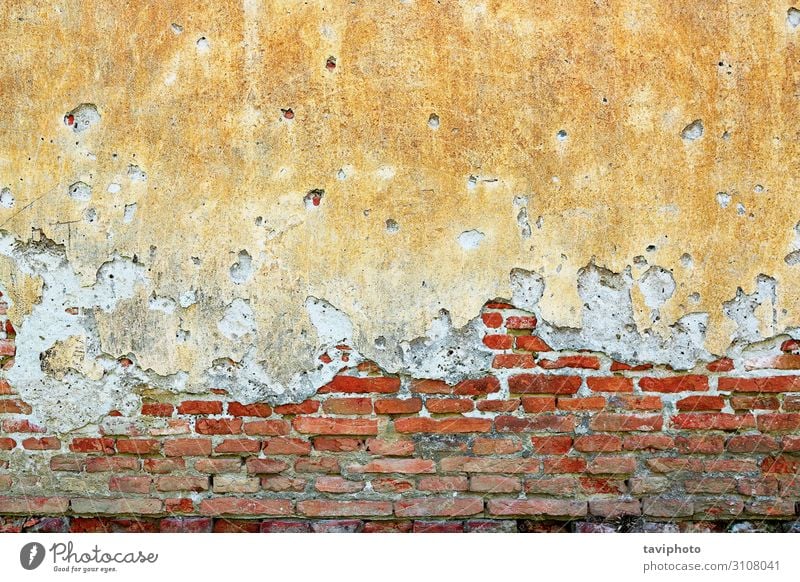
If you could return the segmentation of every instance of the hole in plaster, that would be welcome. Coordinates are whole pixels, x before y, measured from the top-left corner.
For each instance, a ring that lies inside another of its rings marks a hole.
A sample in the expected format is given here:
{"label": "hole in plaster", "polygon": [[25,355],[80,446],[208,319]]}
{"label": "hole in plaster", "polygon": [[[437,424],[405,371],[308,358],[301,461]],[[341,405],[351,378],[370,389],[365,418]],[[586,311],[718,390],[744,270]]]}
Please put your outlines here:
{"label": "hole in plaster", "polygon": [[697,304],[700,300],[700,294],[697,292],[695,292],[689,295],[690,302],[691,301]]}
{"label": "hole in plaster", "polygon": [[69,186],[68,191],[68,195],[73,199],[77,201],[88,201],[91,197],[92,187],[82,181],[78,181]]}
{"label": "hole in plaster", "polygon": [[253,268],[251,255],[245,250],[240,250],[238,254],[238,260],[231,266],[229,271],[231,280],[236,284],[243,284],[249,279],[252,274]]}
{"label": "hole in plaster", "polygon": [[761,193],[765,190],[764,189],[763,185],[759,184],[756,184],[754,187],[754,192],[757,193]]}
{"label": "hole in plaster", "polygon": [[116,183],[110,183],[107,188],[107,192],[114,194],[118,193],[121,189],[121,185]]}
{"label": "hole in plaster", "polygon": [[83,215],[83,220],[87,223],[92,224],[98,220],[98,214],[95,208],[90,207],[84,210]]}
{"label": "hole in plaster", "polygon": [[101,117],[95,105],[90,103],[82,103],[64,116],[64,123],[73,129],[76,133],[84,131],[99,121]]}
{"label": "hole in plaster", "polygon": [[648,245],[645,250],[649,253],[655,252],[657,249],[656,245],[651,245]]}
{"label": "hole in plaster", "polygon": [[428,120],[428,125],[431,129],[435,130],[439,128],[440,122],[439,116],[434,113],[431,113]]}
{"label": "hole in plaster", "polygon": [[567,130],[561,129],[556,134],[556,138],[560,141],[564,141],[567,139],[568,135],[566,131]]}
{"label": "hole in plaster", "polygon": [[337,65],[336,62],[336,58],[333,56],[329,56],[326,61],[326,62],[325,66],[328,71],[333,71],[335,70]]}
{"label": "hole in plaster", "polygon": [[399,230],[399,226],[397,222],[393,219],[386,219],[385,225],[387,233],[392,234],[396,234]]}
{"label": "hole in plaster", "polygon": [[196,45],[198,53],[203,54],[207,54],[210,50],[210,44],[209,40],[205,37],[201,37],[197,40]]}
{"label": "hole in plaster", "polygon": [[137,203],[131,203],[124,206],[123,223],[130,223],[134,218],[136,211],[137,207]]}
{"label": "hole in plaster", "polygon": [[800,24],[800,10],[794,7],[790,7],[787,11],[787,23],[792,29],[796,29]]}
{"label": "hole in plaster", "polygon": [[177,35],[181,34],[183,31],[183,27],[180,25],[176,23],[172,23],[171,25],[171,29],[174,34]]}
{"label": "hole in plaster", "polygon": [[472,189],[476,188],[477,182],[478,180],[477,176],[471,175],[470,174],[467,181],[467,185],[468,189]]}
{"label": "hole in plaster", "polygon": [[305,195],[304,200],[305,209],[309,209],[320,206],[322,198],[325,194],[325,189],[312,189]]}
{"label": "hole in plaster", "polygon": [[703,124],[701,119],[696,119],[686,126],[684,128],[681,133],[681,137],[686,140],[693,141],[698,139],[703,136],[704,130]]}
{"label": "hole in plaster", "polygon": [[140,181],[142,182],[147,180],[147,175],[138,165],[130,164],[127,170],[127,175],[131,181]]}
{"label": "hole in plaster", "polygon": [[12,208],[15,202],[15,198],[11,191],[8,187],[4,187],[0,192],[0,207],[5,208]]}
{"label": "hole in plaster", "polygon": [[347,177],[347,175],[344,170],[340,168],[337,173],[337,179],[341,181],[345,180]]}
{"label": "hole in plaster", "polygon": [[731,195],[726,192],[718,192],[716,195],[716,199],[720,207],[724,209],[728,207],[731,201]]}
{"label": "hole in plaster", "polygon": [[458,237],[458,241],[461,247],[466,250],[473,250],[477,248],[485,237],[485,234],[477,230],[473,229],[471,230],[462,232]]}
{"label": "hole in plaster", "polygon": [[639,267],[643,267],[647,266],[648,262],[646,258],[642,255],[638,255],[633,258],[633,262],[635,266]]}
{"label": "hole in plaster", "polygon": [[683,253],[680,258],[681,264],[686,268],[692,268],[693,266],[693,259],[691,255],[687,253]]}
{"label": "hole in plaster", "polygon": [[784,260],[788,266],[795,266],[800,264],[800,250],[795,250],[785,256]]}
{"label": "hole in plaster", "polygon": [[737,213],[740,217],[741,216],[745,214],[746,210],[743,204],[741,203],[737,203],[736,208]]}
{"label": "hole in plaster", "polygon": [[290,120],[294,119],[294,114],[293,109],[290,108],[286,109],[281,109],[282,115],[284,119]]}

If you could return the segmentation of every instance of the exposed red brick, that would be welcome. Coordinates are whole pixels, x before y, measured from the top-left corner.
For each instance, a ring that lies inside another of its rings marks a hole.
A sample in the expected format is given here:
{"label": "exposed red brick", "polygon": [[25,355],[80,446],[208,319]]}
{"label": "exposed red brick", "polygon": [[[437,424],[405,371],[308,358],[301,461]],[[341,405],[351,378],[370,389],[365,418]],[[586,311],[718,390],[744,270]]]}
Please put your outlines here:
{"label": "exposed red brick", "polygon": [[289,465],[285,461],[276,459],[248,458],[246,461],[247,472],[251,474],[262,474],[279,473],[287,469]]}
{"label": "exposed red brick", "polygon": [[609,431],[613,432],[622,431],[661,431],[663,424],[663,418],[659,415],[652,415],[644,416],[620,414],[608,413],[600,413],[591,418],[589,425],[592,430],[597,431]]}
{"label": "exposed red brick", "polygon": [[421,498],[413,499],[402,499],[395,502],[394,507],[395,514],[399,517],[430,517],[434,516],[445,517],[454,517],[475,515],[483,512],[484,506],[482,497],[462,497]]}
{"label": "exposed red brick", "polygon": [[419,491],[433,492],[442,493],[456,491],[466,491],[469,487],[469,479],[465,476],[427,476],[419,479],[417,487]]}
{"label": "exposed red brick", "polygon": [[718,388],[720,391],[743,392],[762,392],[766,393],[789,392],[796,392],[800,391],[800,376],[776,376],[772,377],[744,378],[737,378],[721,377],[718,381]]}
{"label": "exposed red brick", "polygon": [[596,370],[600,368],[600,364],[599,359],[593,356],[575,355],[569,356],[561,356],[554,360],[542,359],[538,361],[538,365],[545,369],[577,368],[586,369],[592,369]]}
{"label": "exposed red brick", "polygon": [[556,408],[556,398],[553,396],[530,396],[521,398],[523,410],[527,413],[555,412]]}
{"label": "exposed red brick", "polygon": [[232,416],[251,417],[269,417],[272,413],[272,407],[266,403],[243,404],[238,402],[229,402],[227,410],[228,414]]}
{"label": "exposed red brick", "polygon": [[468,399],[448,398],[428,398],[425,403],[425,405],[429,412],[436,414],[457,413],[463,413],[473,410],[474,405],[472,401]]}
{"label": "exposed red brick", "polygon": [[493,350],[504,350],[511,349],[514,344],[514,337],[509,335],[501,334],[490,334],[483,337],[483,343],[489,348]]}
{"label": "exposed red brick", "polygon": [[750,370],[768,369],[785,370],[796,370],[800,369],[800,354],[785,354],[765,356],[752,359],[745,362],[745,369]]}
{"label": "exposed red brick", "polygon": [[513,474],[524,473],[538,473],[541,467],[541,462],[537,459],[526,458],[454,457],[445,457],[440,462],[440,471],[445,472],[494,473],[500,474],[507,473]]}
{"label": "exposed red brick", "polygon": [[732,395],[730,398],[730,403],[733,409],[738,410],[778,410],[780,407],[780,400],[774,396],[750,396]]}
{"label": "exposed red brick", "polygon": [[708,390],[708,379],[705,375],[689,375],[673,376],[661,378],[647,377],[639,379],[639,386],[642,391],[649,392],[672,393],[687,391],[691,391],[695,392]]}
{"label": "exposed red brick", "polygon": [[351,466],[347,469],[354,472],[373,473],[434,473],[436,470],[434,462],[430,460],[418,459],[375,459],[362,466]]}
{"label": "exposed red brick", "polygon": [[522,442],[513,439],[499,438],[487,438],[477,437],[473,444],[473,453],[477,455],[500,455],[516,453],[522,450]]}
{"label": "exposed red brick", "polygon": [[368,439],[366,445],[369,452],[376,455],[393,456],[408,456],[413,455],[415,448],[414,441],[402,439],[396,440],[374,439]]}
{"label": "exposed red brick", "polygon": [[733,360],[729,358],[724,357],[711,362],[707,364],[706,368],[710,371],[715,372],[725,372],[733,370],[735,366]]}
{"label": "exposed red brick", "polygon": [[502,314],[495,312],[488,312],[481,315],[482,320],[485,326],[489,328],[498,328],[502,326],[503,322],[503,318]]}
{"label": "exposed red brick", "polygon": [[29,450],[57,450],[61,448],[61,443],[59,439],[55,437],[43,437],[39,438],[32,437],[22,440],[22,447]]}
{"label": "exposed red brick", "polygon": [[292,515],[292,501],[283,499],[266,499],[244,498],[219,497],[217,498],[205,499],[200,502],[199,512],[205,515],[250,515],[283,516]]}
{"label": "exposed red brick", "polygon": [[303,439],[286,437],[276,437],[265,440],[263,450],[266,455],[295,455],[302,456],[309,455],[311,451],[311,443]]}
{"label": "exposed red brick", "polygon": [[492,364],[492,367],[498,369],[505,369],[522,368],[527,369],[534,368],[536,364],[531,354],[499,354],[494,356]]}
{"label": "exposed red brick", "polygon": [[143,402],[141,410],[141,414],[146,416],[169,417],[173,415],[175,409],[173,405],[168,403],[148,402]]}
{"label": "exposed red brick", "polygon": [[77,453],[90,453],[115,454],[115,442],[113,438],[73,438],[69,446],[70,451]]}
{"label": "exposed red brick", "polygon": [[199,438],[197,439],[173,439],[164,441],[163,448],[165,456],[206,456],[211,454],[211,440]]}
{"label": "exposed red brick", "polygon": [[338,458],[325,456],[326,457],[301,458],[296,460],[294,464],[294,471],[300,473],[340,473],[340,467]]}
{"label": "exposed red brick", "polygon": [[505,325],[507,329],[515,329],[530,330],[535,328],[537,324],[537,318],[531,314],[526,316],[508,316],[505,321]]}
{"label": "exposed red brick", "polygon": [[348,480],[337,476],[321,476],[316,479],[315,484],[315,489],[321,492],[339,494],[354,493],[360,491],[364,488],[364,483],[362,482]]}
{"label": "exposed red brick", "polygon": [[623,442],[623,450],[666,450],[674,448],[675,444],[673,437],[661,434],[646,434],[640,435],[625,435]]}
{"label": "exposed red brick", "polygon": [[192,401],[183,401],[178,407],[178,414],[199,415],[210,415],[221,414],[223,409],[223,403],[220,401],[209,401],[196,400]]}
{"label": "exposed red brick", "polygon": [[259,421],[244,422],[243,429],[244,433],[250,436],[279,436],[288,435],[290,431],[290,426],[288,422],[284,420],[259,420]]}
{"label": "exposed red brick", "polygon": [[422,408],[422,400],[418,398],[399,399],[395,398],[388,398],[375,400],[374,407],[376,414],[411,414],[419,412]]}
{"label": "exposed red brick", "polygon": [[32,410],[31,406],[19,399],[14,398],[12,399],[0,399],[0,414],[30,414]]}
{"label": "exposed red brick", "polygon": [[773,437],[765,435],[738,435],[730,437],[726,446],[729,451],[735,453],[745,453],[768,452],[776,451],[780,449],[780,443]]}
{"label": "exposed red brick", "polygon": [[341,437],[314,437],[312,441],[314,449],[319,451],[340,452],[347,452],[358,451],[364,447],[364,440],[359,438]]}
{"label": "exposed red brick", "polygon": [[470,478],[469,485],[469,490],[474,492],[489,493],[514,493],[522,490],[522,484],[520,478],[497,475],[474,475]]}
{"label": "exposed red brick", "polygon": [[158,440],[152,439],[119,439],[116,445],[118,453],[125,454],[147,455],[159,453],[161,444]]}
{"label": "exposed red brick", "polygon": [[633,381],[629,378],[615,376],[611,377],[587,377],[587,386],[593,391],[598,392],[633,392]]}
{"label": "exposed red brick", "polygon": [[411,385],[411,391],[415,393],[428,394],[452,394],[453,390],[453,387],[442,381],[438,380],[433,380],[426,379],[422,380],[412,380]]}
{"label": "exposed red brick", "polygon": [[574,415],[566,415],[540,414],[528,417],[499,416],[495,418],[495,427],[498,432],[573,432],[576,422]]}
{"label": "exposed red brick", "polygon": [[643,364],[633,365],[617,361],[613,361],[610,367],[610,371],[614,372],[623,371],[644,371],[649,370],[653,368],[653,364]]}
{"label": "exposed red brick", "polygon": [[556,499],[530,499],[489,499],[487,503],[487,511],[490,515],[501,516],[548,516],[581,517],[587,515],[587,501],[562,500]]}
{"label": "exposed red brick", "polygon": [[606,399],[602,396],[592,396],[594,397],[578,398],[570,398],[558,397],[558,407],[560,410],[581,411],[587,411],[602,410],[606,404]]}
{"label": "exposed red brick", "polygon": [[311,517],[334,517],[367,516],[373,517],[378,516],[387,516],[392,515],[392,503],[387,501],[335,500],[314,499],[314,500],[297,501],[297,509],[299,513]]}
{"label": "exposed red brick", "polygon": [[492,412],[507,412],[505,413],[513,412],[519,408],[520,404],[520,399],[511,399],[509,400],[479,400],[476,404],[477,409],[481,411]]}
{"label": "exposed red brick", "polygon": [[11,419],[2,421],[2,431],[8,433],[42,433],[46,432],[45,428],[34,424],[26,419]]}
{"label": "exposed red brick", "polygon": [[218,474],[219,473],[236,473],[240,471],[242,467],[241,459],[237,458],[213,458],[209,459],[205,458],[196,460],[194,464],[195,470],[200,473]]}
{"label": "exposed red brick", "polygon": [[196,420],[195,430],[198,434],[213,435],[231,435],[241,433],[243,421],[239,418],[208,419],[204,418]]}
{"label": "exposed red brick", "polygon": [[343,376],[336,376],[330,383],[320,388],[318,392],[321,394],[334,392],[351,393],[395,393],[399,391],[400,385],[400,379],[387,377],[365,377]]}
{"label": "exposed red brick", "polygon": [[574,447],[577,451],[586,452],[613,452],[622,450],[622,438],[616,435],[600,434],[595,434],[591,435],[584,435],[576,437],[574,443]]}
{"label": "exposed red brick", "polygon": [[534,452],[538,454],[565,454],[572,448],[573,440],[571,436],[563,435],[556,435],[552,436],[532,436],[531,441]]}
{"label": "exposed red brick", "polygon": [[715,413],[689,413],[675,415],[672,419],[672,424],[675,428],[684,429],[711,430],[737,430],[745,428],[755,428],[755,418],[751,415],[742,415]]}
{"label": "exposed red brick", "polygon": [[145,476],[112,476],[109,480],[109,491],[116,492],[127,493],[146,494],[150,492],[150,488],[152,481],[151,477]]}
{"label": "exposed red brick", "polygon": [[456,417],[438,420],[420,417],[408,417],[404,418],[400,418],[394,421],[396,431],[402,433],[457,433],[490,432],[493,421],[487,419],[460,417]]}
{"label": "exposed red brick", "polygon": [[319,410],[320,402],[316,400],[310,399],[298,404],[287,404],[274,407],[274,412],[281,415],[313,414]]}
{"label": "exposed red brick", "polygon": [[[292,424],[295,430],[301,433],[309,434],[330,435],[374,435],[378,434],[378,425],[376,420],[368,419],[345,419],[316,417],[298,416],[293,419]],[[395,422],[400,422],[405,419],[401,419]]]}
{"label": "exposed red brick", "polygon": [[582,457],[576,457],[563,456],[559,457],[543,458],[543,472],[547,474],[584,473],[586,470],[586,460]]}
{"label": "exposed red brick", "polygon": [[676,402],[676,407],[680,410],[684,411],[705,410],[712,410],[721,411],[725,404],[724,398],[717,396],[689,396]]}
{"label": "exposed red brick", "polygon": [[797,431],[800,427],[800,413],[786,413],[782,414],[778,413],[774,414],[760,414],[757,419],[759,430],[763,432],[784,432]]}
{"label": "exposed red brick", "polygon": [[226,439],[222,441],[213,449],[216,454],[232,454],[239,455],[256,454],[260,451],[262,446],[261,441],[250,439],[240,438],[242,439]]}
{"label": "exposed red brick", "polygon": [[533,335],[528,336],[515,336],[515,347],[518,349],[533,352],[549,352],[553,350],[546,342],[537,336]]}
{"label": "exposed red brick", "polygon": [[329,414],[346,415],[363,415],[372,413],[372,400],[367,397],[345,397],[341,398],[330,398],[323,402],[323,411]]}
{"label": "exposed red brick", "polygon": [[465,380],[456,384],[453,388],[453,393],[457,395],[466,396],[479,396],[497,392],[500,390],[499,380],[492,376],[487,376],[482,378]]}

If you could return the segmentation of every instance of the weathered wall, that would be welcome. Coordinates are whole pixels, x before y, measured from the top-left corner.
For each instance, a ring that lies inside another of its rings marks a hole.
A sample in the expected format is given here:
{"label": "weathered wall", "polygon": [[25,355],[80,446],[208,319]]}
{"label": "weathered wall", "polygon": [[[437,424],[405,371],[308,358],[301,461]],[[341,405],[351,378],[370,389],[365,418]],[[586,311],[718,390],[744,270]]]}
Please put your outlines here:
{"label": "weathered wall", "polygon": [[109,413],[135,417],[146,398],[206,398],[214,388],[238,402],[277,405],[310,399],[342,369],[364,360],[397,377],[457,382],[485,377],[494,356],[482,341],[486,328],[478,316],[487,299],[502,298],[539,317],[537,333],[551,348],[568,353],[587,349],[622,362],[691,370],[724,355],[741,362],[799,333],[800,218],[795,211],[800,12],[783,2],[706,2],[530,2],[282,2],[67,2],[5,2],[0,28],[0,103],[5,123],[0,138],[0,284],[15,335],[3,376],[30,411],[30,421],[67,442],[75,431],[97,434]]}

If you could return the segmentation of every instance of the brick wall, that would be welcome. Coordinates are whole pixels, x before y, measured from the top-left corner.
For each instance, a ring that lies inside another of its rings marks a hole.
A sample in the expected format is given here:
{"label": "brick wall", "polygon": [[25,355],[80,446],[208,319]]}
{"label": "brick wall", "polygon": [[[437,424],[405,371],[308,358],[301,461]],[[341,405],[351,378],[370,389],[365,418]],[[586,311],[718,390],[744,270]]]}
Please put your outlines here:
{"label": "brick wall", "polygon": [[[68,435],[55,435],[32,421],[36,413],[5,380],[0,385],[0,531],[700,531],[797,529],[800,481],[800,359],[798,341],[776,342],[772,354],[748,361],[721,359],[686,373],[650,365],[628,366],[597,353],[555,353],[536,334],[536,318],[499,302],[484,306],[485,344],[496,352],[492,370],[482,377],[450,386],[443,382],[386,376],[371,362],[346,369],[309,401],[279,406],[237,403],[220,390],[197,396],[146,398],[135,418],[111,414],[99,424]],[[0,341],[0,362],[6,369],[14,358],[14,327],[5,321],[6,338]]]}

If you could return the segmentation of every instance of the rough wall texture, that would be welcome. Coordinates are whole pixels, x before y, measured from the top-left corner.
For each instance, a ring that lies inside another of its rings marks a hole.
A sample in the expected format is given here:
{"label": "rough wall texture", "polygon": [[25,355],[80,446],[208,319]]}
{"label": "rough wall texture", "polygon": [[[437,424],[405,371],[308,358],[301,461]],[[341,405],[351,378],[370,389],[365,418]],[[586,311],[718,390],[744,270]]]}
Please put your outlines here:
{"label": "rough wall texture", "polygon": [[[157,440],[147,454],[164,454],[183,431],[241,430],[273,459],[268,441],[247,433],[255,409],[285,429],[329,472],[367,463],[366,437],[393,440],[404,426],[420,428],[407,455],[455,486],[474,489],[453,506],[494,518],[589,510],[602,518],[604,495],[644,496],[644,516],[662,517],[636,483],[653,478],[671,495],[692,496],[693,509],[675,517],[687,520],[744,512],[791,519],[797,423],[792,379],[717,384],[716,375],[768,377],[760,368],[800,369],[791,351],[778,358],[781,344],[800,338],[800,230],[793,163],[798,154],[797,65],[800,60],[800,11],[785,3],[752,1],[574,2],[451,1],[139,3],[66,0],[34,3],[7,2],[0,20],[0,105],[5,123],[0,136],[0,286],[9,320],[2,343],[5,360],[0,486],[10,490],[6,513],[94,512],[69,498],[135,497],[117,487],[139,487],[150,511],[174,512],[162,487],[192,485],[194,511],[207,513],[219,494],[217,464],[167,463],[189,482],[144,475],[149,466],[112,433]],[[407,397],[415,381],[458,387],[497,376],[497,391],[461,402],[430,402],[398,419],[367,400],[314,413],[364,411],[356,451],[319,451],[316,422],[283,417],[280,406],[323,401],[332,381],[359,366],[388,375]],[[611,381],[636,393],[598,399],[591,381],[515,385],[551,396],[504,410],[483,410],[474,400],[514,399],[508,366],[561,376],[560,369],[523,356],[554,350],[544,360],[599,357],[604,375],[611,360],[689,379],[665,397],[662,383]],[[506,479],[484,505],[482,475],[438,456],[477,456],[475,440],[514,429],[561,433],[561,446],[575,446],[572,477],[559,477],[561,504],[536,506],[538,491],[528,483],[552,470],[527,432],[511,435],[510,457],[526,455],[524,472],[495,471]],[[240,507],[302,514],[332,511],[306,502],[334,497],[287,457],[275,462],[292,493],[269,492],[251,463],[219,463],[236,472],[248,493],[271,502]],[[537,317],[536,340],[485,339],[497,316],[475,317],[495,297]],[[375,489],[368,471],[358,474],[366,489],[341,495],[369,499],[378,517],[402,517],[426,477],[390,477],[410,488],[393,494]],[[713,459],[690,452],[696,430],[710,455],[734,461],[719,478],[729,514],[702,501],[714,492],[685,485],[684,472],[716,473]],[[70,473],[49,465],[53,451],[84,437],[107,461],[76,460]],[[684,458],[662,476],[633,446],[645,434],[657,434],[664,455]],[[208,419],[178,411],[162,419],[144,413],[151,402],[176,405],[190,400],[219,400]],[[651,417],[626,437],[603,420],[618,409]],[[611,435],[598,463],[577,439],[595,432]],[[713,397],[687,401],[711,411],[682,413],[676,403],[692,391]],[[62,499],[37,509],[24,500],[28,494]],[[119,482],[96,467],[134,471]],[[749,453],[726,430],[759,443]],[[98,513],[144,513],[112,503]],[[626,489],[615,493],[591,484],[603,479]],[[734,362],[731,371],[705,368],[718,361]],[[439,434],[451,424],[477,433]],[[504,506],[503,495],[534,500]]]}

